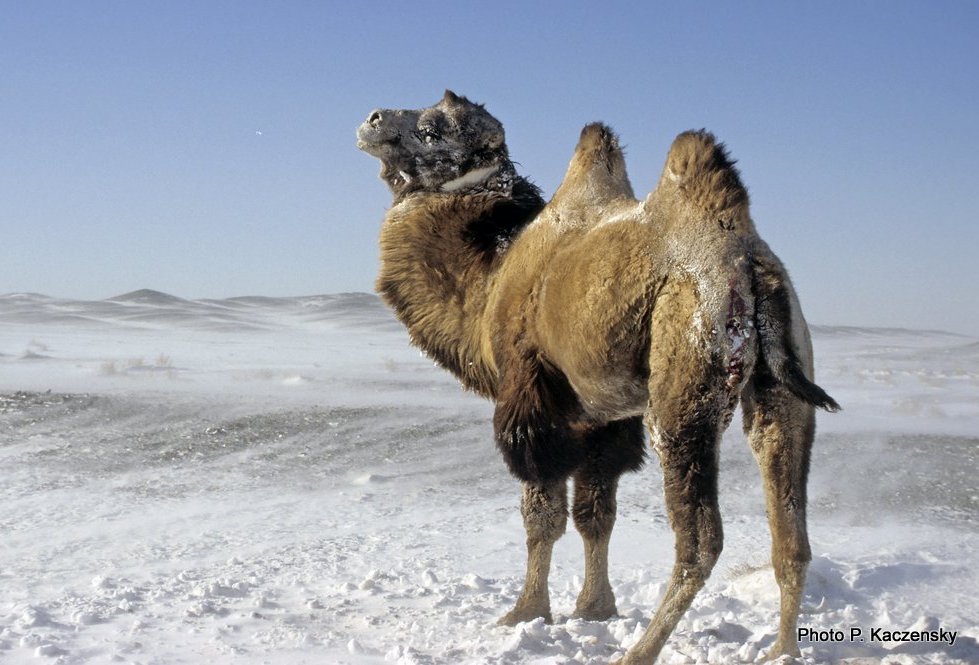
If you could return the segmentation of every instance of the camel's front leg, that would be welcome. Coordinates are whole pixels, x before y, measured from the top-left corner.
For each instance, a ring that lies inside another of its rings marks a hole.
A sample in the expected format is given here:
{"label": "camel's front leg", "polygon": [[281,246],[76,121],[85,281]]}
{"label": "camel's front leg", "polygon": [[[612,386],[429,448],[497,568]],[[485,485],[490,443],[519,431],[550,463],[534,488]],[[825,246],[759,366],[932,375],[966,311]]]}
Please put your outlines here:
{"label": "camel's front leg", "polygon": [[618,481],[618,477],[606,478],[588,477],[584,471],[575,475],[573,516],[576,526],[584,541],[585,567],[585,577],[583,586],[577,600],[574,614],[576,618],[598,621],[605,620],[617,614],[615,599],[608,576],[608,549],[615,518],[616,504],[615,497]]}
{"label": "camel's front leg", "polygon": [[541,617],[549,624],[552,620],[548,589],[548,578],[553,545],[565,531],[567,519],[567,488],[565,479],[543,483],[524,482],[521,509],[527,536],[528,560],[524,588],[514,608],[499,620],[500,625],[511,625]]}
{"label": "camel's front leg", "polygon": [[645,442],[642,421],[639,417],[613,422],[590,431],[584,439],[585,461],[574,475],[574,497],[572,513],[576,527],[583,539],[585,559],[585,580],[577,601],[574,617],[590,620],[605,620],[617,614],[615,599],[608,576],[608,555],[609,543],[616,517],[616,493],[619,477],[623,472],[639,470],[645,459]]}

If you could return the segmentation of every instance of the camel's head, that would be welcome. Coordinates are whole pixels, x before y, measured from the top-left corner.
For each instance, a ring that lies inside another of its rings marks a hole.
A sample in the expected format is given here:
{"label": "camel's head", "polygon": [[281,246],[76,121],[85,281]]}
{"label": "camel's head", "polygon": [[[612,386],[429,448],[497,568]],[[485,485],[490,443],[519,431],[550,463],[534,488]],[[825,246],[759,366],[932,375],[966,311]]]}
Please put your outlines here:
{"label": "camel's head", "polygon": [[509,192],[514,173],[507,151],[502,124],[481,106],[447,90],[442,100],[428,108],[417,110],[374,109],[357,131],[357,147],[378,159],[382,164],[380,175],[398,199],[414,192],[463,191],[483,189]]}

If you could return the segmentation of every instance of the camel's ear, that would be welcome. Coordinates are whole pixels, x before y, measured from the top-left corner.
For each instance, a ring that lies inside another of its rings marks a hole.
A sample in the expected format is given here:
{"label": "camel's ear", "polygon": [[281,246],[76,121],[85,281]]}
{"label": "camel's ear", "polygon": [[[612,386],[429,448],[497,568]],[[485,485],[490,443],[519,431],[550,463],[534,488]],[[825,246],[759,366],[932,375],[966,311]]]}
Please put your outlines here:
{"label": "camel's ear", "polygon": [[484,137],[485,142],[488,148],[494,151],[504,144],[505,138],[503,130],[494,130],[486,133]]}
{"label": "camel's ear", "polygon": [[452,91],[448,89],[446,89],[444,94],[443,101],[450,103],[459,103],[463,100]]}

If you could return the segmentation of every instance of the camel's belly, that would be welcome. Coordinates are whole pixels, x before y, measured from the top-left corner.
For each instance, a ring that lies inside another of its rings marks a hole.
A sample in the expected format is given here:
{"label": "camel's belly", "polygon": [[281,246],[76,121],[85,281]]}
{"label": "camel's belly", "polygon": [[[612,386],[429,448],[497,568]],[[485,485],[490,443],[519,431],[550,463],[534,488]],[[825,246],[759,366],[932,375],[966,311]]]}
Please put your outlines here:
{"label": "camel's belly", "polygon": [[645,412],[648,400],[648,390],[646,378],[631,377],[626,373],[609,373],[592,377],[580,377],[577,384],[572,380],[572,385],[578,395],[587,417],[600,421],[611,421],[641,415]]}
{"label": "camel's belly", "polygon": [[578,395],[588,415],[599,420],[614,420],[644,413],[648,400],[650,324],[651,301],[631,289],[604,288],[598,285],[596,291],[568,306],[554,307],[554,302],[542,301],[544,314],[540,319],[539,337],[545,357],[563,371]]}

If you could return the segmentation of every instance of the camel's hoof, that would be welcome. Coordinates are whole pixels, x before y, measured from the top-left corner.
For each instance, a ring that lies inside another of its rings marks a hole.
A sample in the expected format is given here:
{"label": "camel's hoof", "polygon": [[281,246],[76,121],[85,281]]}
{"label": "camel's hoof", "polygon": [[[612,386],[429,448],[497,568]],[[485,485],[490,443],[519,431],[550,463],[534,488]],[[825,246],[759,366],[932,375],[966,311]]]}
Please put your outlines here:
{"label": "camel's hoof", "polygon": [[538,610],[526,608],[519,607],[519,605],[498,620],[497,624],[503,626],[508,626],[512,627],[522,622],[527,622],[532,621],[538,618],[543,618],[544,622],[548,624],[554,623],[549,609]]}
{"label": "camel's hoof", "polygon": [[[618,660],[612,661],[612,665],[645,665],[645,662],[640,660],[633,656],[631,652],[627,652],[622,658]],[[651,663],[655,661],[647,661]]]}
{"label": "camel's hoof", "polygon": [[800,658],[801,654],[797,643],[793,641],[793,642],[784,645],[780,642],[776,642],[772,647],[765,655],[765,661],[774,661],[786,656],[793,658]]}
{"label": "camel's hoof", "polygon": [[599,605],[584,607],[577,607],[572,616],[576,619],[581,619],[589,621],[605,621],[618,615],[617,609],[614,603],[610,605]]}
{"label": "camel's hoof", "polygon": [[576,608],[572,618],[582,619],[592,621],[603,621],[618,615],[615,602],[615,598],[613,593],[609,587],[603,592],[594,593],[590,594],[586,597],[584,593],[580,594],[576,604]]}

